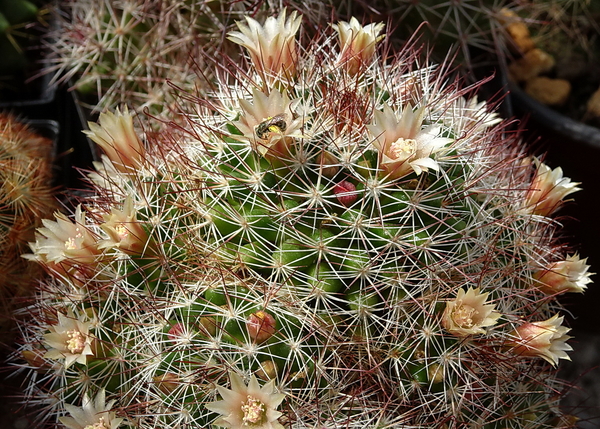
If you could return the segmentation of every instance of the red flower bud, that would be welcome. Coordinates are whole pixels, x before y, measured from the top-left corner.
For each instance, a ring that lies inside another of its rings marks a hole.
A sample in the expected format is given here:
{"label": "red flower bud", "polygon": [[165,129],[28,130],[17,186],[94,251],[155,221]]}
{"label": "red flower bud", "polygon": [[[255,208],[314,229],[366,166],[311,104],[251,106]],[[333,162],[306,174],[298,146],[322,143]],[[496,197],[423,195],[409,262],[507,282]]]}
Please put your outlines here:
{"label": "red flower bud", "polygon": [[344,180],[335,185],[333,191],[336,196],[338,201],[346,207],[350,206],[357,200],[358,196],[356,193],[356,187],[353,183]]}

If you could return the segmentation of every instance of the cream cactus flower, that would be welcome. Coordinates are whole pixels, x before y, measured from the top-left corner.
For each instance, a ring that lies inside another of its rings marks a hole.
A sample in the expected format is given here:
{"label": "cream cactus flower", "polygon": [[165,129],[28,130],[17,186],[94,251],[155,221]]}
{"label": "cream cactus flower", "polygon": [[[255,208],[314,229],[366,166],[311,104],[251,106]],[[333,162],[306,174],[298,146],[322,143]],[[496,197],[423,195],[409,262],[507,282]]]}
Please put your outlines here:
{"label": "cream cactus flower", "polygon": [[67,429],[117,429],[121,424],[124,419],[115,417],[115,412],[110,411],[114,405],[114,401],[105,404],[105,392],[103,388],[97,394],[93,401],[85,393],[82,402],[82,407],[77,407],[73,405],[66,404],[65,408],[72,417],[60,417],[59,420]]}
{"label": "cream cactus flower", "polygon": [[58,324],[50,327],[48,333],[44,335],[44,343],[51,348],[45,353],[44,358],[51,359],[65,359],[64,367],[67,368],[75,362],[86,365],[87,361],[87,357],[94,355],[93,349],[95,338],[89,331],[90,326],[92,322],[84,322],[86,316],[81,316],[77,319],[71,312],[67,315],[58,312]]}
{"label": "cream cactus flower", "polygon": [[537,166],[536,174],[528,191],[525,200],[525,210],[533,214],[544,216],[549,216],[559,208],[566,196],[582,189],[576,186],[581,183],[571,182],[571,178],[563,177],[562,169],[559,167],[553,170],[536,158],[533,160]]}
{"label": "cream cactus flower", "polygon": [[488,297],[489,293],[481,293],[479,288],[474,289],[470,287],[466,292],[463,288],[459,290],[455,299],[447,302],[445,310],[442,317],[442,325],[444,329],[453,335],[460,337],[464,337],[477,334],[485,334],[485,327],[494,326],[501,314],[495,311],[494,312],[495,304],[485,304]]}
{"label": "cream cactus flower", "polygon": [[75,215],[74,222],[68,219],[64,214],[60,213],[55,214],[56,221],[51,221],[46,219],[42,220],[43,226],[37,230],[35,243],[29,243],[34,253],[33,255],[24,255],[26,258],[36,260],[44,264],[51,263],[56,264],[66,261],[72,264],[94,265],[100,252],[98,248],[96,238],[86,226],[85,212],[78,205]]}
{"label": "cream cactus flower", "polygon": [[84,132],[89,138],[100,146],[117,170],[121,172],[125,172],[132,171],[138,168],[141,164],[145,154],[145,150],[142,143],[138,137],[133,125],[133,120],[126,107],[122,113],[117,107],[116,113],[108,112],[100,114],[99,121],[99,125],[92,122],[87,122],[90,130]]}
{"label": "cream cactus flower", "polygon": [[261,389],[255,376],[251,377],[247,387],[239,375],[230,372],[231,391],[218,385],[217,389],[224,400],[209,403],[204,406],[209,410],[223,415],[215,421],[213,425],[236,429],[246,428],[259,429],[285,429],[277,420],[283,414],[276,410],[286,396],[282,394],[275,393],[274,380],[269,381]]}
{"label": "cream cactus flower", "polygon": [[148,234],[141,224],[137,219],[137,212],[134,207],[132,198],[129,197],[124,200],[122,211],[113,207],[110,214],[103,216],[105,222],[100,226],[109,237],[109,238],[101,241],[98,247],[102,249],[105,248],[117,248],[126,253],[132,255],[141,255],[146,254],[150,249],[147,248],[148,244]]}
{"label": "cream cactus flower", "polygon": [[338,32],[339,41],[341,50],[338,63],[345,67],[350,75],[355,75],[364,67],[369,65],[372,61],[375,51],[377,43],[386,36],[380,34],[385,26],[383,23],[369,24],[365,26],[361,25],[355,17],[352,17],[350,22],[340,22],[332,27]]}
{"label": "cream cactus flower", "polygon": [[414,172],[418,175],[431,169],[438,171],[440,166],[431,156],[438,152],[451,142],[451,139],[439,136],[441,130],[440,126],[434,125],[421,129],[424,118],[425,108],[421,107],[414,111],[411,105],[407,103],[399,118],[389,105],[384,104],[383,111],[374,111],[374,123],[367,126],[373,139],[372,143],[379,153],[379,165],[389,179],[396,179]]}
{"label": "cream cactus flower", "polygon": [[237,22],[238,30],[228,33],[228,39],[246,48],[257,71],[266,78],[275,78],[295,75],[298,56],[296,42],[296,35],[301,24],[302,16],[293,11],[286,20],[286,10],[284,9],[277,18],[268,16],[263,26],[251,17],[245,17],[247,23]]}
{"label": "cream cactus flower", "polygon": [[572,292],[583,293],[587,288],[587,284],[592,282],[590,276],[594,274],[588,272],[590,266],[586,264],[588,258],[582,259],[577,255],[568,256],[565,260],[555,262],[551,264],[545,269],[535,272],[532,277],[536,280],[536,286],[545,293],[551,295],[566,292]]}
{"label": "cream cactus flower", "polygon": [[290,148],[294,143],[295,139],[303,137],[300,131],[302,124],[302,120],[297,113],[298,102],[290,100],[286,95],[273,88],[268,95],[255,88],[253,92],[252,102],[244,99],[238,100],[242,111],[240,119],[234,124],[244,136],[232,135],[230,137],[250,142],[252,148],[262,156],[284,157],[289,156]]}
{"label": "cream cactus flower", "polygon": [[516,328],[512,335],[513,339],[507,344],[513,348],[514,353],[521,356],[536,357],[541,357],[556,367],[560,358],[570,360],[567,351],[571,351],[572,347],[565,342],[572,337],[567,334],[571,329],[561,326],[564,318],[556,314],[548,320],[530,323],[526,323]]}

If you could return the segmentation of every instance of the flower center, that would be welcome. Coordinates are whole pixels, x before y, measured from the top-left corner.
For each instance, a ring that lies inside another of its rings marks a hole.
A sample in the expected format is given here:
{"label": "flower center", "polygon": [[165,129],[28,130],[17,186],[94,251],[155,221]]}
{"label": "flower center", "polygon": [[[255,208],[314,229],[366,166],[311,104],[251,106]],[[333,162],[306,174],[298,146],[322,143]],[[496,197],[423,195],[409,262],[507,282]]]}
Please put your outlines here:
{"label": "flower center", "polygon": [[74,330],[72,331],[68,331],[67,334],[69,340],[67,340],[66,345],[70,353],[75,354],[81,354],[85,347],[85,336],[79,331]]}
{"label": "flower center", "polygon": [[74,250],[78,249],[78,245],[73,237],[69,237],[65,242],[65,246],[66,250]]}
{"label": "flower center", "polygon": [[411,157],[416,151],[417,147],[417,143],[415,139],[408,139],[400,138],[392,143],[389,150],[388,156],[395,160],[405,160]]}
{"label": "flower center", "polygon": [[129,234],[129,232],[128,230],[123,223],[121,223],[115,226],[115,231],[121,240],[123,240],[127,238]]}
{"label": "flower center", "polygon": [[90,425],[85,426],[83,429],[110,429],[110,424],[106,421],[105,417],[100,417],[100,418],[96,424]]}
{"label": "flower center", "polygon": [[243,404],[241,408],[243,412],[243,418],[244,426],[252,426],[260,424],[264,421],[266,412],[265,405],[261,401],[256,398],[252,396],[248,395],[247,397],[247,401]]}
{"label": "flower center", "polygon": [[473,317],[477,315],[479,312],[472,307],[466,304],[458,303],[457,306],[452,315],[452,319],[453,319],[457,326],[464,328],[472,328],[474,325]]}

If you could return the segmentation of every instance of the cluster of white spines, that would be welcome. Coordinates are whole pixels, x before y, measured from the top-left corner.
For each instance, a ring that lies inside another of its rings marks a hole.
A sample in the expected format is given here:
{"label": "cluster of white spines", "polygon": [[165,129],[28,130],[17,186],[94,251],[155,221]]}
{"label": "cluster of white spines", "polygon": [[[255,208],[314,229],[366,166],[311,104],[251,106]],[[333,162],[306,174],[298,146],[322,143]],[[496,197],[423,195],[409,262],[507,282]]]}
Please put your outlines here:
{"label": "cluster of white spines", "polygon": [[[249,17],[230,38],[248,48],[255,74],[236,75],[248,88],[243,98],[238,88],[221,88],[222,115],[201,111],[191,137],[164,148],[141,144],[128,111],[103,115],[87,134],[105,150],[102,163],[90,177],[96,192],[76,214],[74,222],[61,215],[41,228],[31,254],[55,276],[39,303],[41,318],[28,327],[23,355],[31,366],[48,371],[47,385],[67,425],[108,429],[128,425],[142,428],[193,425],[245,426],[263,429],[322,424],[355,427],[407,424],[422,428],[450,417],[472,422],[508,418],[490,405],[525,382],[524,364],[537,368],[526,374],[546,378],[544,367],[521,358],[540,357],[555,365],[570,349],[561,316],[551,314],[553,296],[564,291],[583,291],[590,280],[587,264],[577,256],[552,257],[550,214],[576,186],[538,161],[531,187],[520,190],[510,186],[521,166],[518,152],[500,149],[495,115],[485,113],[485,106],[445,91],[434,72],[410,73],[410,65],[395,61],[393,67],[380,64],[374,52],[382,25],[360,26],[356,20],[336,25],[341,45],[336,50],[334,39],[301,55],[294,40],[300,17],[283,13],[262,26]],[[485,369],[491,360],[502,373],[489,382]],[[120,408],[104,407],[104,388]],[[423,96],[420,88],[439,87],[442,94]],[[532,297],[541,305],[534,316],[527,311]],[[324,63],[313,60],[317,53],[326,52]],[[517,404],[521,409],[528,400],[524,394]],[[83,403],[83,414],[73,407]]]}

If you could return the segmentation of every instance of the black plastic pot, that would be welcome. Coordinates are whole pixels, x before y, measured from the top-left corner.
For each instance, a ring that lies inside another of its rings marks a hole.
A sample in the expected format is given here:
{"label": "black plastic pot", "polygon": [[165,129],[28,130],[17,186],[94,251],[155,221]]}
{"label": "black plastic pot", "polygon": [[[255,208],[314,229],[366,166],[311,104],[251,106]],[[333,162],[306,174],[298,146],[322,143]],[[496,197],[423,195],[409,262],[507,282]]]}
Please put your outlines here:
{"label": "black plastic pot", "polygon": [[595,127],[578,122],[566,116],[539,102],[524,92],[517,84],[510,82],[509,87],[511,101],[515,111],[529,115],[531,122],[535,124],[539,129],[545,133],[550,133],[555,138],[562,138],[574,145],[579,145],[587,147],[591,149],[600,151],[600,129]]}

